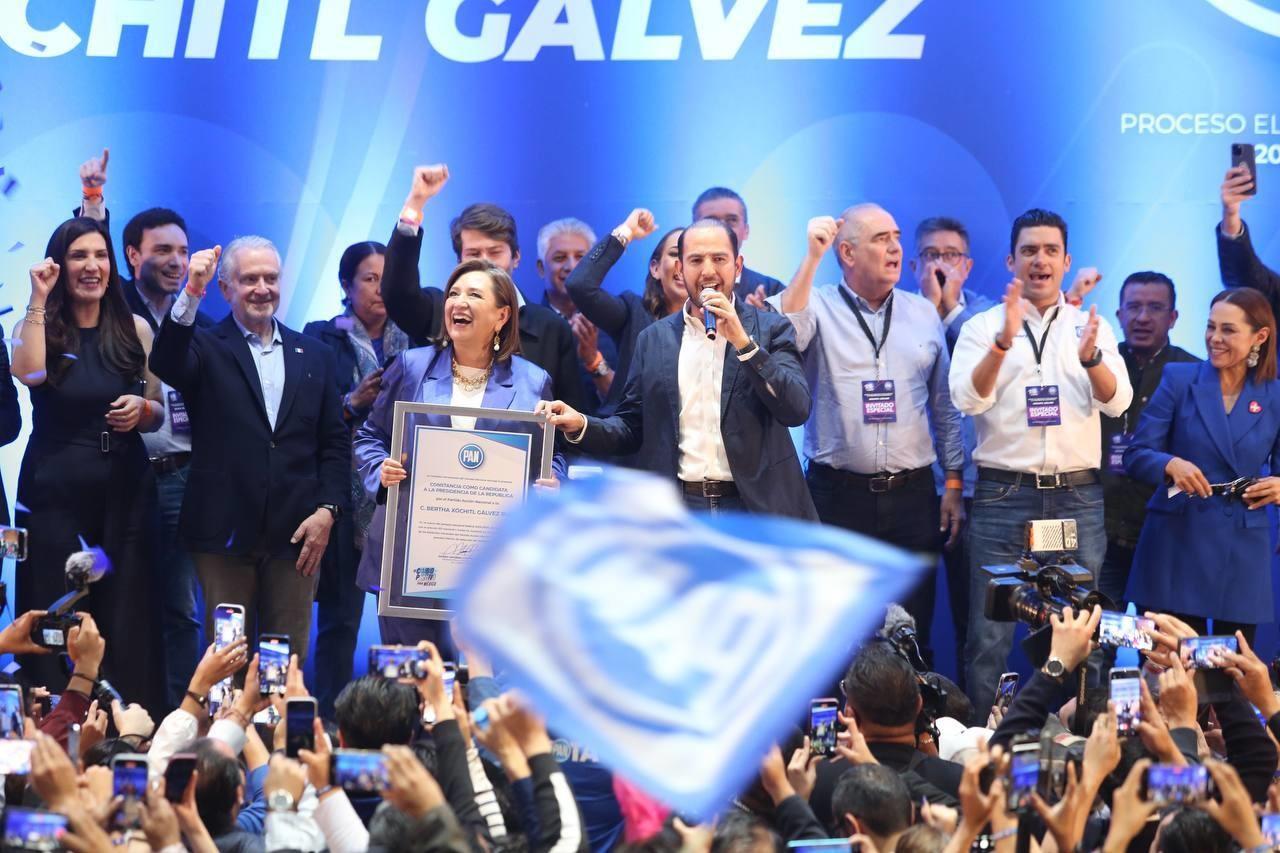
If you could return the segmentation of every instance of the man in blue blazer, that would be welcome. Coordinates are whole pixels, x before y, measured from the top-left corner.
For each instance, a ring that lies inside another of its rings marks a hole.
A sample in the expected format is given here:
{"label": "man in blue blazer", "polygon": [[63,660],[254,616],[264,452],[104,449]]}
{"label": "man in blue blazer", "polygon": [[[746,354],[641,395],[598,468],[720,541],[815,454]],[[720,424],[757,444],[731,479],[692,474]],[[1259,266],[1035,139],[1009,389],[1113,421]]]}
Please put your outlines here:
{"label": "man in blue blazer", "polygon": [[[818,520],[789,431],[807,420],[812,402],[790,322],[776,313],[757,310],[733,294],[742,266],[735,233],[719,219],[697,221],[683,232],[679,241],[681,271],[690,297],[683,310],[652,324],[640,334],[622,398],[613,416],[604,419],[584,416],[561,401],[548,404],[552,422],[591,455],[636,454],[636,466],[677,479],[691,508],[708,510],[737,509]],[[714,337],[708,336],[704,311],[714,316]]]}
{"label": "man in blue blazer", "polygon": [[274,317],[279,301],[280,255],[265,237],[241,237],[229,244],[219,275],[220,288],[231,307],[231,316],[209,328],[194,326],[195,312],[222,254],[218,247],[191,256],[188,282],[162,324],[150,357],[153,372],[183,395],[189,413],[192,441],[190,472],[179,524],[183,540],[193,557],[204,594],[206,634],[212,636],[212,608],[222,602],[244,605],[248,637],[259,631],[287,634],[300,661],[306,656],[316,575],[335,519],[342,510],[350,484],[350,438],[342,420],[331,351],[319,341],[284,327]]}

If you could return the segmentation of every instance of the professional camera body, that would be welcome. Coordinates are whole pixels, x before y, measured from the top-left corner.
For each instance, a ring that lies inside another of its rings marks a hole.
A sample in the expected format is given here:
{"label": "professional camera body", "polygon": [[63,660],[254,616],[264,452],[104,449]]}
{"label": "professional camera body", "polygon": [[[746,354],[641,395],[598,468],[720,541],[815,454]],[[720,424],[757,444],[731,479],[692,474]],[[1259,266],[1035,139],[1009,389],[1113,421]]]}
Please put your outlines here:
{"label": "professional camera body", "polygon": [[1112,610],[1116,605],[1106,596],[1092,587],[1094,579],[1091,572],[1067,556],[1054,561],[1039,556],[1073,551],[1077,548],[1076,521],[1069,519],[1058,520],[1040,520],[1028,522],[1026,547],[1021,558],[1014,564],[983,566],[981,570],[988,576],[984,613],[989,620],[1000,622],[1024,622],[1034,630],[1048,625],[1051,616],[1069,607],[1077,611],[1098,605]]}

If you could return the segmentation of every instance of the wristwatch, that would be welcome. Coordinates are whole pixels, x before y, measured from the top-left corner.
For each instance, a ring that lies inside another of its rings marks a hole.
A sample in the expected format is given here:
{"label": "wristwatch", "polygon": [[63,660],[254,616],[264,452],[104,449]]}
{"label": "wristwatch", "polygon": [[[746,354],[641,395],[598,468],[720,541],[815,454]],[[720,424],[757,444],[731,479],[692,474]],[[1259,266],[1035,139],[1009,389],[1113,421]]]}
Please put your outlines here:
{"label": "wristwatch", "polygon": [[335,521],[340,518],[342,511],[338,505],[325,503],[317,504],[317,509],[324,509],[329,511],[332,515]]}
{"label": "wristwatch", "polygon": [[1097,347],[1095,347],[1093,354],[1088,360],[1082,360],[1081,365],[1087,369],[1099,365],[1103,359],[1103,353],[1101,349]]}
{"label": "wristwatch", "polygon": [[596,368],[592,372],[593,375],[602,377],[607,376],[612,369],[606,361],[602,358]]}
{"label": "wristwatch", "polygon": [[293,810],[295,806],[295,799],[292,793],[285,789],[281,788],[272,791],[267,798],[267,805],[270,812],[288,812]]}
{"label": "wristwatch", "polygon": [[1057,681],[1062,682],[1065,678],[1067,674],[1067,670],[1063,661],[1055,656],[1051,656],[1042,667],[1040,671],[1048,677]]}

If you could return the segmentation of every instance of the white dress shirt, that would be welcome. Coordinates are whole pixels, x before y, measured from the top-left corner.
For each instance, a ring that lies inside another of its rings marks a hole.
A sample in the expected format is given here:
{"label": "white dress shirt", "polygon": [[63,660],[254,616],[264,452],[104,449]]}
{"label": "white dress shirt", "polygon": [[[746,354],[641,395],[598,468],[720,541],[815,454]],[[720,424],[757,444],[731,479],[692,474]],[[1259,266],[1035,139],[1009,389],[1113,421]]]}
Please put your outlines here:
{"label": "white dress shirt", "polygon": [[[973,370],[990,351],[996,335],[1003,329],[1005,316],[1003,303],[972,317],[963,327],[953,353],[949,375],[952,401],[960,411],[974,417],[978,437],[973,459],[980,466],[1027,473],[1050,474],[1100,468],[1101,456],[1101,432],[1099,412],[1117,418],[1129,407],[1133,394],[1126,367],[1109,324],[1100,318],[1097,339],[1105,365],[1114,375],[1117,387],[1111,399],[1105,403],[1095,399],[1087,371],[1079,362],[1079,339],[1088,321],[1088,313],[1070,304],[1060,295],[1057,305],[1043,316],[1028,304],[1024,316],[1038,343],[1045,319],[1054,318],[1044,348],[1042,363],[1038,368],[1025,330],[1019,330],[999,369],[992,393],[986,397],[978,396],[973,384]],[[1027,386],[1057,386],[1062,420],[1059,425],[1038,427],[1027,426]]]}
{"label": "white dress shirt", "polygon": [[678,383],[680,402],[679,421],[679,479],[688,482],[699,482],[704,480],[729,481],[733,479],[721,434],[721,400],[723,367],[727,344],[725,337],[719,334],[714,340],[708,339],[703,321],[695,317],[688,302],[683,310],[684,330],[678,358]]}

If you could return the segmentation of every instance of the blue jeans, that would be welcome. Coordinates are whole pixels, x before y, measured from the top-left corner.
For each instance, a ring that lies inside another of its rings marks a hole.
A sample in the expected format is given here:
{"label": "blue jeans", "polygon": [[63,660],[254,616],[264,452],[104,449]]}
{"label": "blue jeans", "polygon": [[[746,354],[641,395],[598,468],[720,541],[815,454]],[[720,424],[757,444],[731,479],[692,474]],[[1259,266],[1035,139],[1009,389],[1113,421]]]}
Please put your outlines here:
{"label": "blue jeans", "polygon": [[171,708],[181,704],[191,677],[202,655],[201,623],[197,598],[197,587],[194,563],[179,541],[178,522],[188,477],[188,467],[184,466],[175,471],[157,476],[156,480],[161,524],[160,545],[156,553],[162,581],[162,626],[166,658],[166,700]]}
{"label": "blue jeans", "polygon": [[[1096,578],[1103,561],[1107,545],[1103,509],[1103,487],[1099,484],[1053,489],[1037,489],[1033,479],[1016,486],[984,480],[977,482],[965,543],[969,554],[970,590],[969,622],[965,650],[966,687],[977,716],[984,717],[993,702],[995,689],[1000,675],[1005,669],[1014,638],[1015,624],[993,622],[984,617],[987,578],[980,570],[982,566],[1014,563],[1022,553],[1026,539],[1025,526],[1028,521],[1039,519],[1075,519],[1078,527],[1079,548],[1073,556],[1075,561],[1092,572]],[[1046,554],[1041,558],[1062,556]]]}

